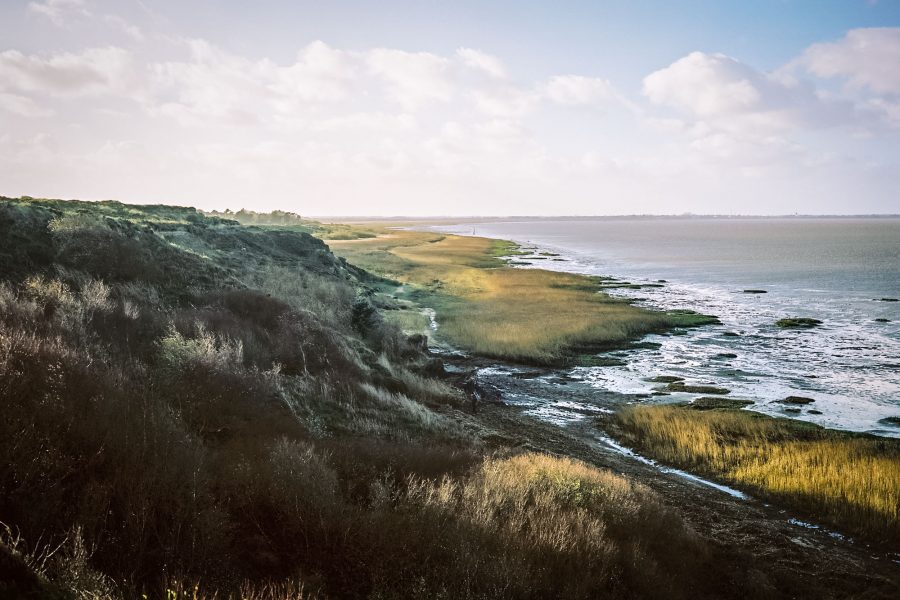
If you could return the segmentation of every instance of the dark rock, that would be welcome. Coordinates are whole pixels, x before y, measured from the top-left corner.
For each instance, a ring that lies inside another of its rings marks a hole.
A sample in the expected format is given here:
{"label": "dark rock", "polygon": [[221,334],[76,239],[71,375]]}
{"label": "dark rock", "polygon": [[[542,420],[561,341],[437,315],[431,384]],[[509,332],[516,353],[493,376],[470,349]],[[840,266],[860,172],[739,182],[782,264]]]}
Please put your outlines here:
{"label": "dark rock", "polygon": [[526,371],[514,372],[509,375],[512,377],[518,379],[534,379],[541,376],[546,373],[543,371],[538,371]]}
{"label": "dark rock", "polygon": [[664,383],[668,384],[680,382],[684,381],[684,378],[676,376],[668,375],[661,375],[651,378],[647,378],[646,381],[654,383]]}
{"label": "dark rock", "polygon": [[655,342],[643,341],[638,342],[634,342],[629,345],[629,348],[634,349],[657,349],[661,348],[662,344]]}
{"label": "dark rock", "polygon": [[900,426],[900,416],[891,416],[879,420],[879,423],[895,426]]}
{"label": "dark rock", "polygon": [[739,337],[740,334],[736,332],[731,331],[727,331],[722,333],[722,335],[726,337]]}
{"label": "dark rock", "polygon": [[795,414],[801,413],[801,409],[793,407],[789,407],[784,409],[784,412]]}
{"label": "dark rock", "polygon": [[887,323],[891,322],[890,319],[884,318],[877,318],[873,320],[876,322],[883,323]]}
{"label": "dark rock", "polygon": [[822,411],[815,409],[811,409],[807,411],[808,414],[819,415],[823,414]]}
{"label": "dark rock", "polygon": [[758,289],[745,289],[744,288],[743,293],[748,294],[766,294],[767,292],[766,290]]}
{"label": "dark rock", "polygon": [[623,360],[619,358],[606,356],[586,355],[581,355],[576,357],[575,362],[578,366],[587,367],[604,367],[625,366],[627,363]]}
{"label": "dark rock", "polygon": [[480,382],[478,382],[477,389],[483,402],[489,402],[501,405],[505,405],[502,399],[502,393],[501,389],[493,385]]}
{"label": "dark rock", "polygon": [[884,297],[879,299],[881,300],[879,301],[886,302],[898,302],[898,299],[896,298],[892,298]]}
{"label": "dark rock", "polygon": [[698,410],[725,409],[739,409],[753,404],[753,401],[740,399],[713,397],[701,397],[692,401],[688,406],[691,408]]}
{"label": "dark rock", "polygon": [[680,392],[715,395],[725,395],[730,393],[729,389],[720,387],[707,385],[688,385],[681,382],[675,382],[669,384],[666,389],[672,392]]}
{"label": "dark rock", "polygon": [[715,356],[718,358],[728,359],[732,359],[737,358],[737,354],[731,353],[720,353]]}
{"label": "dark rock", "polygon": [[443,360],[439,358],[429,358],[422,368],[422,373],[427,376],[434,377],[446,377],[447,375]]}
{"label": "dark rock", "polygon": [[795,396],[791,395],[782,400],[776,401],[783,404],[800,405],[812,404],[815,400],[811,398],[799,396]]}

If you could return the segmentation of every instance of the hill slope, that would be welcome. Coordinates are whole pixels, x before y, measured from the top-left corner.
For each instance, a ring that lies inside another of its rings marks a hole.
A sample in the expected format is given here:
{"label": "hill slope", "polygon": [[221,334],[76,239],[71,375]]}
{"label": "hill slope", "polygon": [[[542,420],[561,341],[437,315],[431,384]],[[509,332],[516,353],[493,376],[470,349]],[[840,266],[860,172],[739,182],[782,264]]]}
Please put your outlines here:
{"label": "hill slope", "polygon": [[421,344],[385,322],[371,299],[372,276],[335,257],[321,241],[299,230],[247,226],[186,208],[1,198],[0,211],[0,395],[5,417],[0,423],[0,518],[3,523],[0,593],[25,597],[162,597],[170,593],[251,598],[356,597],[445,597],[462,598],[715,596],[715,587],[698,575],[715,565],[704,543],[646,487],[579,462],[511,449],[483,435],[477,421],[463,410],[466,397],[444,379],[428,377],[435,364]]}

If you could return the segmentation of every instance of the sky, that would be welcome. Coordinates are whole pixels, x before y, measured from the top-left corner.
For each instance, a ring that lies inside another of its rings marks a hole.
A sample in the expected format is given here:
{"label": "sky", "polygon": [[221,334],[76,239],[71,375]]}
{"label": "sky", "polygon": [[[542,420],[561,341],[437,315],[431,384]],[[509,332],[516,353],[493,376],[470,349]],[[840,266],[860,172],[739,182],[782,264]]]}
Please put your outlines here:
{"label": "sky", "polygon": [[0,0],[0,195],[191,205],[204,209],[287,210],[310,216],[387,215],[829,214],[900,213],[900,0],[609,1],[398,1],[364,2],[285,0]]}

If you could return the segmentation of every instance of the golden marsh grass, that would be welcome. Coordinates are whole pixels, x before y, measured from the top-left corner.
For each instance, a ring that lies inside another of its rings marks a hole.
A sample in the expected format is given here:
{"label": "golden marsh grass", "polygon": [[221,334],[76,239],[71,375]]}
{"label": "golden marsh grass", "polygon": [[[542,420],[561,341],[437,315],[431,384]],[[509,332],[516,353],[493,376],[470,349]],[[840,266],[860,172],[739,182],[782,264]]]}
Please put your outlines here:
{"label": "golden marsh grass", "polygon": [[599,281],[592,277],[534,269],[518,269],[507,266],[497,255],[510,250],[509,245],[491,239],[406,231],[392,231],[384,237],[344,242],[329,242],[332,250],[352,263],[430,295],[425,303],[438,311],[439,334],[453,344],[487,356],[549,363],[556,362],[577,347],[613,347],[652,331],[664,329],[669,323],[666,315],[644,310],[599,292]]}
{"label": "golden marsh grass", "polygon": [[900,442],[828,430],[786,419],[777,419],[745,411],[731,410],[700,411],[678,406],[633,406],[618,413],[616,423],[622,430],[627,441],[642,451],[665,462],[721,480],[813,515],[838,527],[881,541],[900,541]]}

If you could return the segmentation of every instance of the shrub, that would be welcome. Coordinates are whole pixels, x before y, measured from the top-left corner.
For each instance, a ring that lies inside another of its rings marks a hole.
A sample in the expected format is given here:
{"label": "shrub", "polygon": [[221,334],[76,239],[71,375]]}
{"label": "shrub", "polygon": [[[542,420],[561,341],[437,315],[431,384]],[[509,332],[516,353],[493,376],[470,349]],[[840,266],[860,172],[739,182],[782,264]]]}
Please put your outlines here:
{"label": "shrub", "polygon": [[[510,598],[529,597],[681,597],[685,580],[696,575],[707,555],[704,546],[647,489],[575,461],[534,454],[526,454],[507,459],[489,459],[469,478],[434,481],[412,478],[398,500],[398,510],[377,523],[407,547],[407,557],[390,554],[381,543],[382,555],[373,593],[377,597],[422,597]],[[679,548],[679,553],[671,553],[672,543]]]}

